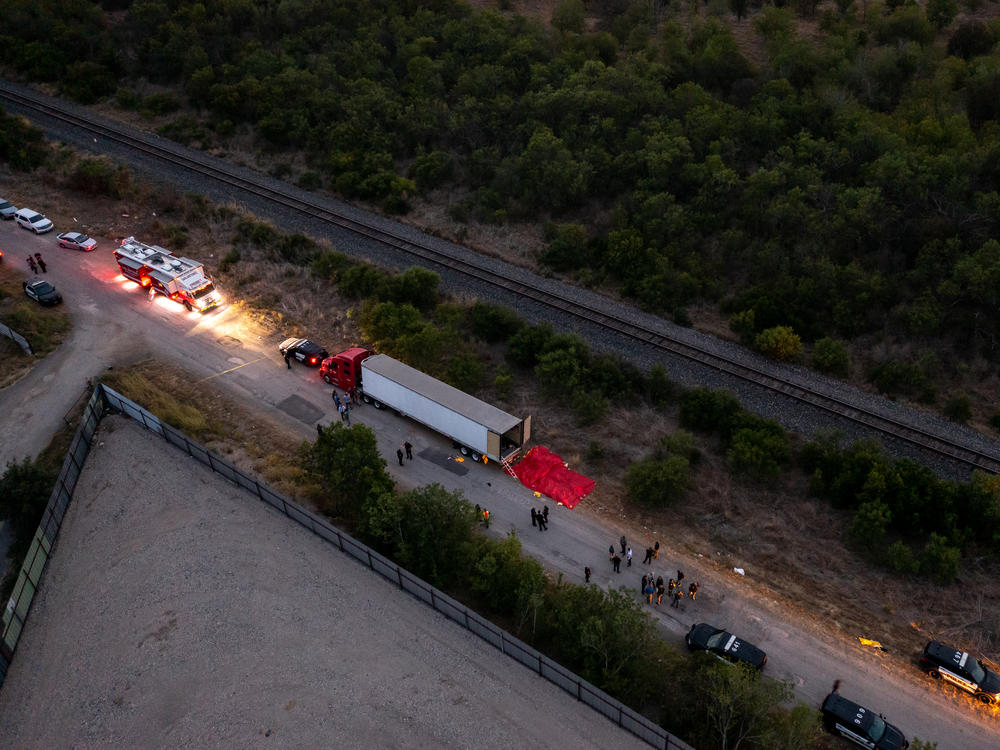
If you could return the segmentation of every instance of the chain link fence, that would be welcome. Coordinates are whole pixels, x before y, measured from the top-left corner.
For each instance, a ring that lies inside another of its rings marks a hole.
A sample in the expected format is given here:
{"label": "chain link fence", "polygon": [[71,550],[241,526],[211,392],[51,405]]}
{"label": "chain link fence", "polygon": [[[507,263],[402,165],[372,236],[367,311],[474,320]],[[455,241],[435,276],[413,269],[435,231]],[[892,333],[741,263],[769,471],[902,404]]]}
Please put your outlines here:
{"label": "chain link fence", "polygon": [[9,327],[1,323],[0,324],[0,334],[9,338],[19,345],[24,352],[29,356],[33,356],[33,352],[27,339],[23,336]]}
{"label": "chain link fence", "polygon": [[98,425],[107,408],[124,414],[279,511],[466,629],[650,745],[665,750],[694,750],[690,746],[667,732],[656,724],[481,616],[356,539],[334,527],[329,522],[268,487],[105,385],[98,385],[90,398],[44,515],[3,616],[0,646],[0,682],[1,686],[61,523]]}

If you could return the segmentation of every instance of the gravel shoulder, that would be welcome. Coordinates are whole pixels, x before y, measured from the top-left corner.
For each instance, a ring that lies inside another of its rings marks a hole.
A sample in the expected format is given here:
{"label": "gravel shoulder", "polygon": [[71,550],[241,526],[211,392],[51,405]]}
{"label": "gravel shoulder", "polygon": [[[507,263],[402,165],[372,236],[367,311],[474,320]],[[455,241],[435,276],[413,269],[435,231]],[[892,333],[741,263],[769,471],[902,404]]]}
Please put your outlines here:
{"label": "gravel shoulder", "polygon": [[46,577],[0,699],[0,747],[114,747],[231,748],[256,746],[266,738],[280,747],[646,747],[640,741],[248,495],[122,417],[106,418],[80,481]]}

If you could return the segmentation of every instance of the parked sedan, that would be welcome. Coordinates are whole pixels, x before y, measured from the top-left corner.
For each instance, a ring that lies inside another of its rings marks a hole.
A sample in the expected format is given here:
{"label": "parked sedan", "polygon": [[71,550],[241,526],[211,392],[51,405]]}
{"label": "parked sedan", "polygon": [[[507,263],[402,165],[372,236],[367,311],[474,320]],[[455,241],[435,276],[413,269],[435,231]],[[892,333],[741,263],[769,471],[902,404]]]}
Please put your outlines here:
{"label": "parked sedan", "polygon": [[759,670],[763,668],[767,659],[766,653],[752,644],[726,631],[705,623],[693,624],[685,639],[689,649],[706,651],[721,659],[734,663],[742,663]]}
{"label": "parked sedan", "polygon": [[61,303],[63,301],[61,296],[49,282],[38,279],[23,282],[23,288],[27,296],[35,300],[42,305],[49,306]]}
{"label": "parked sedan", "polygon": [[288,357],[293,358],[308,366],[318,367],[325,358],[329,357],[329,353],[319,345],[312,342],[306,339],[296,338],[290,338],[282,342],[279,346],[279,350],[283,357]]}
{"label": "parked sedan", "polygon": [[10,220],[14,219],[17,208],[11,204],[7,199],[0,198],[0,218],[6,220]]}
{"label": "parked sedan", "polygon": [[57,235],[58,243],[61,247],[88,252],[94,250],[98,244],[95,240],[84,234],[76,232],[68,232]]}

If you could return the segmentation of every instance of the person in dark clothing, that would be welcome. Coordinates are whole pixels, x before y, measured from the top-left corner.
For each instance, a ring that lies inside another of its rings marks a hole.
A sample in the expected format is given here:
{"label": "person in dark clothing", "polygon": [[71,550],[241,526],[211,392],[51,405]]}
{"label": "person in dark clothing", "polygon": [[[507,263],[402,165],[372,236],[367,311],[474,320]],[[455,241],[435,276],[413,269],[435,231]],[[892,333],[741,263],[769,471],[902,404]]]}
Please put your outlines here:
{"label": "person in dark clothing", "polygon": [[651,564],[652,559],[654,551],[652,547],[647,547],[645,556],[643,560],[643,564]]}
{"label": "person in dark clothing", "polygon": [[283,355],[286,365],[287,369],[291,370],[290,365],[291,355],[290,351],[285,351]]}
{"label": "person in dark clothing", "polygon": [[547,505],[543,508],[542,513],[543,518],[544,516],[545,524],[547,525],[549,514],[549,508]]}
{"label": "person in dark clothing", "polygon": [[539,530],[543,531],[547,530],[547,520],[543,514],[539,513],[537,516]]}
{"label": "person in dark clothing", "polygon": [[679,602],[683,594],[680,585],[675,590],[671,607],[679,608]]}
{"label": "person in dark clothing", "polygon": [[585,577],[585,583],[589,583],[591,579],[591,569],[589,566],[585,566],[585,571],[584,569]]}
{"label": "person in dark clothing", "polygon": [[836,679],[833,685],[832,692],[833,693],[839,693],[839,689],[841,684],[841,679]]}
{"label": "person in dark clothing", "polygon": [[640,590],[644,590],[648,582],[648,576],[644,574],[642,577],[641,581],[641,585]]}
{"label": "person in dark clothing", "polygon": [[41,269],[42,273],[47,273],[47,268],[46,264],[43,260],[40,253],[36,252],[34,255],[36,260],[38,264]]}
{"label": "person in dark clothing", "polygon": [[396,453],[397,455],[398,461],[400,466],[404,466],[403,457],[403,453],[402,449],[397,449]]}
{"label": "person in dark clothing", "polygon": [[685,576],[683,572],[684,571],[678,570],[677,577],[677,583],[680,588],[680,586]]}
{"label": "person in dark clothing", "polygon": [[651,583],[647,583],[646,587],[644,589],[644,596],[646,597],[647,603],[652,604],[654,589]]}
{"label": "person in dark clothing", "polygon": [[660,549],[660,545],[658,541],[657,540],[654,544],[653,550],[654,554],[653,555],[654,559],[658,559],[659,549]]}
{"label": "person in dark clothing", "polygon": [[696,594],[700,585],[696,582],[692,582],[688,588],[688,592],[693,602],[696,598]]}
{"label": "person in dark clothing", "polygon": [[620,539],[621,553],[623,555],[625,554],[626,550],[627,542],[626,538],[623,534]]}
{"label": "person in dark clothing", "polygon": [[662,582],[662,577],[656,587],[656,595],[657,593],[656,602],[657,606],[661,605],[663,597],[665,592],[665,588]]}
{"label": "person in dark clothing", "polygon": [[538,523],[537,516],[537,512],[532,506],[531,511],[531,519],[533,527],[537,527]]}
{"label": "person in dark clothing", "polygon": [[339,396],[335,390],[334,390],[332,394],[332,399],[334,402],[336,407],[339,411],[341,403]]}
{"label": "person in dark clothing", "polygon": [[671,578],[669,581],[667,589],[669,597],[672,597],[675,589],[677,586],[675,579]]}
{"label": "person in dark clothing", "polygon": [[29,255],[27,258],[27,262],[29,266],[33,273],[37,275],[38,271],[37,266],[33,257]]}
{"label": "person in dark clothing", "polygon": [[407,441],[403,442],[407,460],[412,460],[413,457],[412,452],[412,448],[413,448],[412,444]]}
{"label": "person in dark clothing", "polygon": [[609,548],[609,561],[613,561],[614,555],[615,554],[614,545],[610,545]]}
{"label": "person in dark clothing", "polygon": [[657,587],[662,587],[664,583],[662,576],[658,576],[656,582]]}
{"label": "person in dark clothing", "polygon": [[620,573],[620,567],[621,559],[618,555],[614,555],[612,559],[613,567],[615,573]]}

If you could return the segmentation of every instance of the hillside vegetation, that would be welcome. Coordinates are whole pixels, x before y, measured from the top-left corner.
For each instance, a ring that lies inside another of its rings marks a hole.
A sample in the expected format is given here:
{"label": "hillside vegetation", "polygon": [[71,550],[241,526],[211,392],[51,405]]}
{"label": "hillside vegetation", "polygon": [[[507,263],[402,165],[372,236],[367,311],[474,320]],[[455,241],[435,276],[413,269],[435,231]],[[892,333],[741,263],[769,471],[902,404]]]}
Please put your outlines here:
{"label": "hillside vegetation", "polygon": [[[508,12],[475,10],[456,0],[374,2],[130,0],[9,0],[0,37],[0,62],[33,80],[57,83],[61,92],[87,104],[106,97],[165,123],[160,131],[185,142],[213,148],[249,136],[255,150],[286,156],[278,173],[403,213],[417,194],[448,202],[451,217],[464,222],[545,222],[547,246],[539,262],[592,284],[613,284],[648,308],[689,323],[692,306],[720,311],[745,341],[793,358],[816,349],[815,365],[836,373],[861,372],[883,391],[929,402],[938,400],[935,382],[972,383],[994,370],[999,353],[997,308],[1000,285],[1000,62],[998,22],[972,20],[972,10],[985,18],[992,6],[971,0],[960,17],[956,0],[815,3],[753,8],[744,0],[701,7],[679,3],[561,0],[548,27]],[[730,27],[751,24],[762,51],[752,63],[735,41]],[[974,404],[978,421],[993,417],[995,402],[988,397]],[[796,16],[812,19],[810,39],[796,35]],[[872,352],[853,364],[842,341]],[[774,329],[794,345],[774,347]]]}

